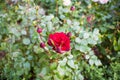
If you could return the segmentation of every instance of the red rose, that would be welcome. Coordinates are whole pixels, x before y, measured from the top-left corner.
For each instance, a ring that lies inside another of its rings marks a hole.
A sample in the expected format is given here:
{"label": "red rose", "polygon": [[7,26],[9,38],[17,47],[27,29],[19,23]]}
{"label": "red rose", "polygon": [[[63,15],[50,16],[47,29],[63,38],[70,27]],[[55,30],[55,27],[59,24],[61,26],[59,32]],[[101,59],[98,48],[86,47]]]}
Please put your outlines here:
{"label": "red rose", "polygon": [[65,33],[61,32],[57,32],[53,34],[50,34],[48,40],[48,45],[52,46],[55,51],[59,53],[63,53],[70,50],[70,39],[69,38]]}

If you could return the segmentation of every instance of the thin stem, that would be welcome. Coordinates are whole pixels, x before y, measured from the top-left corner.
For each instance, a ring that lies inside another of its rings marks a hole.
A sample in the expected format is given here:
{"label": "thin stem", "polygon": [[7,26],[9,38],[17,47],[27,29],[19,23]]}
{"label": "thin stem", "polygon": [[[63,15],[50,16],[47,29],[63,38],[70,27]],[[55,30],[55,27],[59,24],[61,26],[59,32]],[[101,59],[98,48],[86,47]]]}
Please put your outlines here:
{"label": "thin stem", "polygon": [[51,56],[51,55],[49,51],[47,49],[43,48],[46,53],[50,58]]}
{"label": "thin stem", "polygon": [[58,0],[56,0],[56,16],[58,16]]}
{"label": "thin stem", "polygon": [[[49,51],[48,51],[46,47],[43,48],[46,53],[50,58],[51,55]],[[39,34],[39,35],[41,42],[43,42],[42,35],[43,34]]]}

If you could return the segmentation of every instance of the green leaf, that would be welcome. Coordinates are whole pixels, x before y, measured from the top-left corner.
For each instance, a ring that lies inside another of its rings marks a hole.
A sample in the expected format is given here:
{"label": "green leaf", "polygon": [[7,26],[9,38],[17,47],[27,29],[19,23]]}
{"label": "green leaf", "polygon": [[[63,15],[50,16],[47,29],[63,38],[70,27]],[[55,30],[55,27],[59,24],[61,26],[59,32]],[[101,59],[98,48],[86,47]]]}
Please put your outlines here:
{"label": "green leaf", "polygon": [[73,24],[75,26],[79,26],[80,23],[78,21],[74,21]]}
{"label": "green leaf", "polygon": [[101,28],[100,26],[101,31],[100,29],[101,32],[106,32],[108,30],[106,28],[102,26]]}
{"label": "green leaf", "polygon": [[72,21],[69,19],[67,19],[67,24],[70,25],[72,24]]}
{"label": "green leaf", "polygon": [[81,45],[79,49],[81,52],[89,52],[91,50],[88,46],[82,45]]}
{"label": "green leaf", "polygon": [[72,68],[75,68],[75,65],[73,60],[68,60],[67,64]]}
{"label": "green leaf", "polygon": [[84,33],[83,37],[86,39],[87,37],[88,39],[90,35],[88,34],[90,33],[85,32],[87,33]]}
{"label": "green leaf", "polygon": [[59,32],[65,32],[66,28],[67,27],[61,27],[56,31]]}
{"label": "green leaf", "polygon": [[25,62],[23,65],[25,69],[30,69],[30,63],[29,62]]}
{"label": "green leaf", "polygon": [[43,75],[47,74],[47,68],[45,67],[41,69],[43,70],[39,73]]}
{"label": "green leaf", "polygon": [[77,45],[76,43],[75,48],[77,50],[79,50],[80,49],[80,45]]}
{"label": "green leaf", "polygon": [[79,74],[78,75],[78,80],[84,80],[84,79],[83,75]]}
{"label": "green leaf", "polygon": [[52,22],[48,21],[50,22],[47,23],[48,31],[52,31],[53,27]]}
{"label": "green leaf", "polygon": [[60,75],[61,76],[65,75],[65,70],[62,66],[62,69],[59,64],[57,68],[57,69]]}
{"label": "green leaf", "polygon": [[62,80],[57,76],[59,75],[54,75],[54,80]]}
{"label": "green leaf", "polygon": [[54,15],[52,14],[48,15],[50,16],[46,16],[45,20],[48,21],[52,20],[54,17]]}
{"label": "green leaf", "polygon": [[52,70],[56,69],[57,65],[57,63],[55,62],[51,63],[50,66],[51,70]]}
{"label": "green leaf", "polygon": [[21,35],[19,31],[15,28],[10,28],[10,33],[11,33],[18,37],[19,36]]}
{"label": "green leaf", "polygon": [[80,70],[76,70],[75,73],[76,73],[75,78],[76,76],[75,80],[84,80],[84,78],[81,74]]}
{"label": "green leaf", "polygon": [[60,17],[60,19],[64,19],[65,17],[65,16],[61,14]]}
{"label": "green leaf", "polygon": [[16,74],[18,75],[22,75],[24,72],[24,70],[19,69],[21,70],[17,69]]}
{"label": "green leaf", "polygon": [[28,55],[27,59],[30,60],[34,59],[33,58],[33,56],[32,55]]}
{"label": "green leaf", "polygon": [[90,59],[89,60],[89,64],[92,65],[94,64],[94,60]]}
{"label": "green leaf", "polygon": [[0,34],[0,39],[1,41],[2,37]]}
{"label": "green leaf", "polygon": [[65,66],[67,61],[67,60],[66,56],[63,60],[58,62],[60,64],[58,65]]}
{"label": "green leaf", "polygon": [[85,55],[85,59],[89,59],[90,57],[90,55]]}
{"label": "green leaf", "polygon": [[99,31],[96,27],[93,32],[93,34],[99,34]]}
{"label": "green leaf", "polygon": [[100,61],[101,60],[95,60],[95,65],[98,66],[102,64]]}
{"label": "green leaf", "polygon": [[78,36],[75,40],[75,42],[80,43],[81,43],[81,41],[79,37]]}
{"label": "green leaf", "polygon": [[117,41],[115,37],[114,36],[113,46],[114,44],[114,48],[117,52],[119,49],[117,43]]}
{"label": "green leaf", "polygon": [[65,7],[62,11],[65,13],[71,12],[70,11],[70,10],[66,8]]}
{"label": "green leaf", "polygon": [[119,36],[118,42],[118,46],[120,46],[120,38]]}
{"label": "green leaf", "polygon": [[[72,69],[68,66],[66,66],[65,70],[66,68],[66,74],[72,73]],[[68,74],[68,76],[69,76],[69,75]]]}
{"label": "green leaf", "polygon": [[97,42],[91,38],[88,38],[87,41],[89,44],[93,45],[97,44]]}
{"label": "green leaf", "polygon": [[94,34],[93,33],[92,37],[95,43],[99,40],[98,35]]}
{"label": "green leaf", "polygon": [[28,45],[30,44],[30,39],[28,38],[24,38],[23,40],[23,44]]}
{"label": "green leaf", "polygon": [[83,45],[87,46],[88,44],[87,40],[86,39],[82,39],[80,43],[82,45]]}
{"label": "green leaf", "polygon": [[97,60],[97,57],[94,55],[92,55],[91,58],[93,60]]}
{"label": "green leaf", "polygon": [[25,31],[24,28],[21,32],[22,35],[27,35],[26,29]]}
{"label": "green leaf", "polygon": [[73,57],[73,55],[69,55],[68,57],[67,55],[68,59],[72,59]]}
{"label": "green leaf", "polygon": [[95,53],[91,50],[90,52],[89,50],[89,55],[93,56],[94,54]]}
{"label": "green leaf", "polygon": [[19,57],[17,56],[21,53],[19,52],[13,52],[12,55],[12,57]]}
{"label": "green leaf", "polygon": [[52,21],[55,25],[56,24],[60,22],[58,17],[56,17],[52,19]]}

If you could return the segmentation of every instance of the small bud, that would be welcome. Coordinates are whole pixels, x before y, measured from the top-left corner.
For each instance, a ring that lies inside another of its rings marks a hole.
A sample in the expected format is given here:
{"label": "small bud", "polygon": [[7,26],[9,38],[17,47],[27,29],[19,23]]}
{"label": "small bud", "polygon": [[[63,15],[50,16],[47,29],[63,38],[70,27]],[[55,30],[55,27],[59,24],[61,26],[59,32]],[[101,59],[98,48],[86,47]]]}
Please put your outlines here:
{"label": "small bud", "polygon": [[75,6],[71,6],[70,10],[73,11],[75,10]]}
{"label": "small bud", "polygon": [[88,16],[87,18],[87,22],[90,23],[91,23],[92,19],[92,16]]}
{"label": "small bud", "polygon": [[37,28],[37,32],[40,33],[42,32],[42,28]]}
{"label": "small bud", "polygon": [[17,19],[17,24],[21,24],[22,20],[23,19],[19,19],[18,21]]}
{"label": "small bud", "polygon": [[73,36],[72,35],[71,31],[70,33],[69,31],[66,35],[69,37]]}
{"label": "small bud", "polygon": [[39,6],[35,6],[35,9],[38,10],[39,8]]}
{"label": "small bud", "polygon": [[56,52],[62,54],[62,52],[60,48],[58,48],[60,47],[56,48]]}
{"label": "small bud", "polygon": [[100,55],[100,53],[97,47],[93,47],[92,49],[95,55],[98,56]]}
{"label": "small bud", "polygon": [[6,53],[7,55],[6,51],[0,51],[0,60],[5,57]]}
{"label": "small bud", "polygon": [[45,47],[45,43],[43,42],[41,42],[40,45],[41,48],[44,48]]}

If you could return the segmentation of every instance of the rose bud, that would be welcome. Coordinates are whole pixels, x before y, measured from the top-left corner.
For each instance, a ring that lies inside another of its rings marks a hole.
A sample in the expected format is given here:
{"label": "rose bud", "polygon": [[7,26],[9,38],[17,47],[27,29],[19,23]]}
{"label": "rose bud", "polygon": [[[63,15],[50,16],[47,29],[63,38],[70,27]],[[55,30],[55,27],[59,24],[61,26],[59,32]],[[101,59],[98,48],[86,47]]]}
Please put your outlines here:
{"label": "rose bud", "polygon": [[92,49],[95,55],[98,56],[100,55],[100,52],[97,47],[93,47]]}
{"label": "rose bud", "polygon": [[73,36],[72,35],[71,31],[70,33],[69,31],[66,35],[69,37]]}
{"label": "rose bud", "polygon": [[62,52],[60,48],[59,47],[55,50],[56,52],[61,54]]}
{"label": "rose bud", "polygon": [[75,6],[71,6],[70,10],[73,11],[75,10]]}
{"label": "rose bud", "polygon": [[87,18],[87,22],[90,23],[91,23],[92,19],[92,16],[88,16]]}
{"label": "rose bud", "polygon": [[39,28],[38,26],[37,31],[39,33],[41,33],[42,32],[42,28]]}
{"label": "rose bud", "polygon": [[41,42],[40,45],[41,48],[44,48],[45,47],[45,43],[43,42]]}

